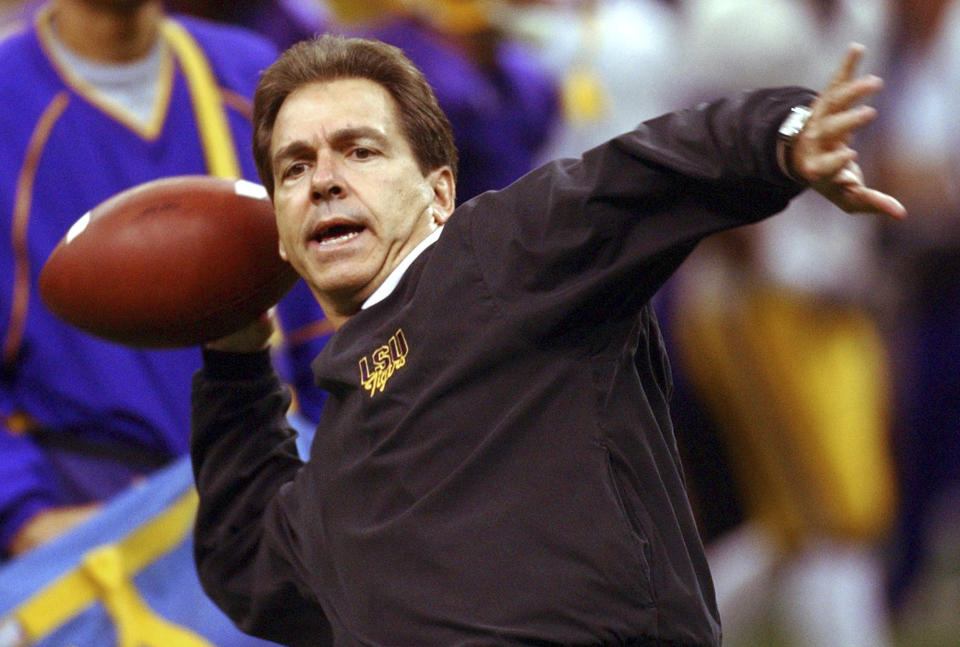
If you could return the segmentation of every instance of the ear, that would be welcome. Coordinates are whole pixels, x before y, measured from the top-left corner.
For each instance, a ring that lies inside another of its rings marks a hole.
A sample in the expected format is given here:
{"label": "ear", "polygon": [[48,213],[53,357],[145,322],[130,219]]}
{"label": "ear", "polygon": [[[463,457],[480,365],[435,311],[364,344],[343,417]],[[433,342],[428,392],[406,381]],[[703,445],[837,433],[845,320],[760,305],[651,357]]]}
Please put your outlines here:
{"label": "ear", "polygon": [[455,185],[452,170],[447,166],[443,166],[430,172],[426,178],[433,190],[432,213],[435,224],[442,225],[446,223],[455,208]]}
{"label": "ear", "polygon": [[289,259],[283,244],[282,240],[278,240],[278,249],[279,255],[283,261],[289,262]]}

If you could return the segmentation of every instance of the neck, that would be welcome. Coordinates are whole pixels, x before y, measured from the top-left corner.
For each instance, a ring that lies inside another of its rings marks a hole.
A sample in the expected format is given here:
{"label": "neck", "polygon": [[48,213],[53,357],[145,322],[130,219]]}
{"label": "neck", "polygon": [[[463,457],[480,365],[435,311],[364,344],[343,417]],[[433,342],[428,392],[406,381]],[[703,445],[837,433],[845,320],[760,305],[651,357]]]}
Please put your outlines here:
{"label": "neck", "polygon": [[123,63],[136,60],[146,55],[156,41],[163,12],[160,0],[145,0],[141,2],[117,3],[94,3],[87,0],[54,0],[52,13],[53,27],[57,36],[64,45],[80,56],[94,61],[108,63]]}
{"label": "neck", "polygon": [[326,321],[336,330],[343,326],[352,316],[359,312],[362,301],[358,302],[354,299],[347,297],[341,298],[321,292],[310,285],[310,290],[324,314]]}
{"label": "neck", "polygon": [[334,330],[337,330],[345,324],[355,313],[345,314],[337,312],[331,309],[324,310],[324,315]]}

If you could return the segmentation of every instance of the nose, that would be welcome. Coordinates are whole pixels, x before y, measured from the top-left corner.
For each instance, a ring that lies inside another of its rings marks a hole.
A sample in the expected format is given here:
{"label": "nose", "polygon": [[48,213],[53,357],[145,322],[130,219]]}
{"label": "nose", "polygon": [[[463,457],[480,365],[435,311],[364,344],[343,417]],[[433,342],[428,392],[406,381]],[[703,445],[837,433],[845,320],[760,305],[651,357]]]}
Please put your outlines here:
{"label": "nose", "polygon": [[328,155],[319,155],[311,180],[311,194],[314,201],[325,201],[339,198],[345,195],[345,186],[340,175],[338,167],[334,159]]}

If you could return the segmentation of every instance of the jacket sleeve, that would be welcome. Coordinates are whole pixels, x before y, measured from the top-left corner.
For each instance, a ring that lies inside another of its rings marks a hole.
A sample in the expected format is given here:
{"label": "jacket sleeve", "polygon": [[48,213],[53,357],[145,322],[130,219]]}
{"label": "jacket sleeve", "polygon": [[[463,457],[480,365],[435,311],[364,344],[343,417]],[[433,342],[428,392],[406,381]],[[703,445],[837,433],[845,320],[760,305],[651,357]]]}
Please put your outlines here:
{"label": "jacket sleeve", "polygon": [[[804,188],[782,173],[776,161],[777,128],[794,105],[811,103],[814,93],[799,87],[746,92],[646,121],[636,129],[584,153],[581,159],[560,159],[530,173],[502,191],[485,194],[463,206],[454,217],[466,216],[471,228],[470,238],[491,291],[512,307],[522,303],[542,317],[556,304],[575,304],[584,308],[577,316],[593,311],[609,317],[611,307],[624,307],[633,313],[657,291],[701,239],[715,232],[758,221],[782,210]],[[573,316],[569,309],[553,313],[559,318]]]}
{"label": "jacket sleeve", "polygon": [[249,355],[204,351],[204,368],[195,375],[192,387],[192,420],[191,457],[200,502],[195,530],[195,558],[201,583],[210,597],[244,632],[285,644],[304,647],[331,645],[330,627],[322,608],[302,582],[283,502],[286,485],[293,480],[302,464],[296,451],[295,433],[285,420],[291,397],[273,369],[267,352]]}

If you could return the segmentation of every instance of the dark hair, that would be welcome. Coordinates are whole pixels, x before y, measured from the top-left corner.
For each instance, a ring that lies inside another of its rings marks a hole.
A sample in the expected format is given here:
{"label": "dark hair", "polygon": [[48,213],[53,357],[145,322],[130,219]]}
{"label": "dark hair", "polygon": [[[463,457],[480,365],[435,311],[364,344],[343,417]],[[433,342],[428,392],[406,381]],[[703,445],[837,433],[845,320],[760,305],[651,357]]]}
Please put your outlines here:
{"label": "dark hair", "polygon": [[457,171],[457,153],[450,124],[440,107],[432,90],[420,70],[396,47],[374,40],[325,35],[296,43],[287,50],[261,76],[254,97],[253,127],[253,152],[260,178],[270,195],[274,194],[274,182],[270,154],[270,146],[277,114],[288,95],[302,86],[313,82],[352,78],[364,78],[378,83],[388,91],[397,104],[401,130],[408,141],[421,171],[425,174],[443,166],[450,166],[455,182]]}

